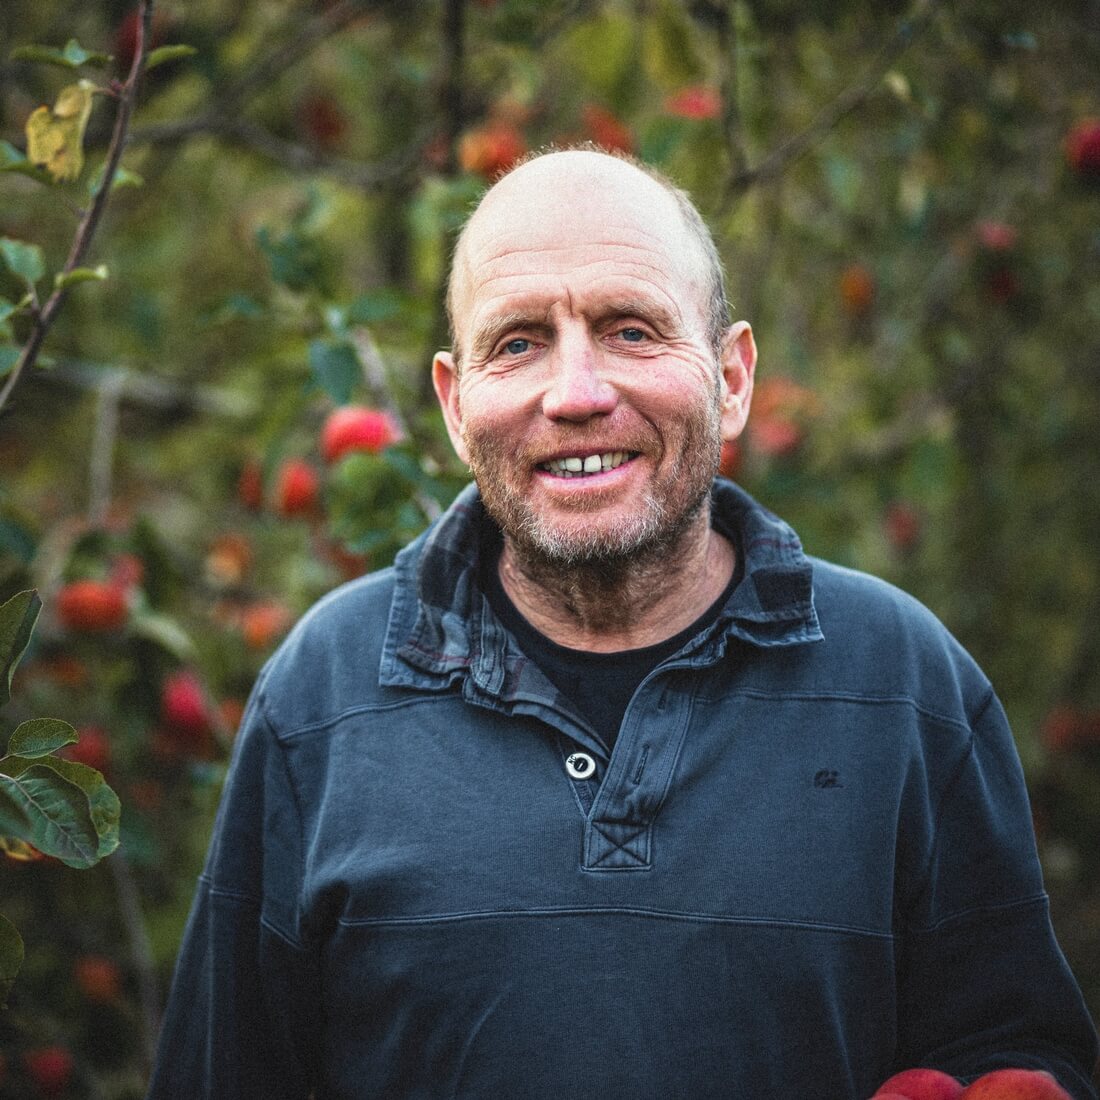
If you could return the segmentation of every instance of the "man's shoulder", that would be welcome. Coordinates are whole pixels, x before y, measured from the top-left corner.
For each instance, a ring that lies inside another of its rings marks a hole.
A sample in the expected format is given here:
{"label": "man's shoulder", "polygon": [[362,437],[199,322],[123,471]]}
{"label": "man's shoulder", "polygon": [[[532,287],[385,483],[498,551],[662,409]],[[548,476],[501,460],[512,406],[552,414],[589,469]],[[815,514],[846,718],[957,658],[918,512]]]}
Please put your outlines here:
{"label": "man's shoulder", "polygon": [[323,720],[326,716],[358,706],[370,706],[379,696],[379,668],[393,598],[395,575],[392,567],[352,580],[326,594],[304,614],[264,667],[262,689],[266,711],[281,730],[288,731]]}
{"label": "man's shoulder", "polygon": [[917,598],[885,580],[863,572],[814,558],[812,562],[815,609],[825,638],[825,655],[838,680],[873,684],[875,694],[910,696],[934,708],[971,710],[987,699],[992,687],[980,668],[940,618]]}

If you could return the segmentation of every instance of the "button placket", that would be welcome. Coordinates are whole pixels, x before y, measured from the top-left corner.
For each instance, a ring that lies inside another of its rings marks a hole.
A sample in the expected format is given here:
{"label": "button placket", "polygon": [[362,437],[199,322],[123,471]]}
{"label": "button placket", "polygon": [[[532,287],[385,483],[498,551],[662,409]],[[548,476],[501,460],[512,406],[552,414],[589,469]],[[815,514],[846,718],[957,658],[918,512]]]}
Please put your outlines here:
{"label": "button placket", "polygon": [[612,760],[597,794],[586,827],[583,869],[591,871],[648,870],[652,865],[652,826],[668,792],[679,758],[692,707],[690,697],[674,693],[671,682],[663,684],[652,682],[647,687],[652,693],[647,707],[639,707],[645,698],[636,696],[630,707]]}

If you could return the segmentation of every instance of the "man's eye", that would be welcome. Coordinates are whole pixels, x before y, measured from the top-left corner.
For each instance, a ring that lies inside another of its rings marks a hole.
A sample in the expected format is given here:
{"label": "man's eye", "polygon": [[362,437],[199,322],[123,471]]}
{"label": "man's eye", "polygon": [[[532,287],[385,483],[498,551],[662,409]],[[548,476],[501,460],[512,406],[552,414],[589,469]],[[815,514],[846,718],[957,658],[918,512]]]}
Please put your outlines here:
{"label": "man's eye", "polygon": [[516,338],[507,342],[504,346],[503,350],[509,355],[521,355],[530,349],[530,341],[523,338]]}
{"label": "man's eye", "polygon": [[638,343],[642,342],[648,338],[646,333],[641,329],[633,327],[627,327],[619,332],[619,337],[628,342]]}

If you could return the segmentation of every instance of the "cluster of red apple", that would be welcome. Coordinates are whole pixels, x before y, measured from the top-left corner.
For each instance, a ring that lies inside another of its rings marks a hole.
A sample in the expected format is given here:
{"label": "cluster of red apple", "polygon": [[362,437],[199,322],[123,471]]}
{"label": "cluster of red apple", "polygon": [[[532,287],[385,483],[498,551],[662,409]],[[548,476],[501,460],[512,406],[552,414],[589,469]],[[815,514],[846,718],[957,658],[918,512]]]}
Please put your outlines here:
{"label": "cluster of red apple", "polygon": [[927,1068],[915,1068],[896,1074],[883,1083],[871,1100],[1072,1100],[1069,1094],[1047,1072],[1020,1068],[1008,1068],[991,1071],[965,1086],[952,1076],[938,1070]]}
{"label": "cluster of red apple", "polygon": [[[378,453],[401,439],[401,432],[395,420],[388,412],[361,405],[348,405],[336,409],[326,419],[320,435],[320,449],[326,463],[332,465],[345,455],[354,452]],[[276,475],[272,500],[275,510],[285,517],[307,517],[315,514],[318,506],[321,481],[317,469],[306,459],[295,457],[284,461]],[[238,498],[249,510],[259,510],[264,500],[262,475],[258,464],[250,463],[243,468],[238,486]]]}

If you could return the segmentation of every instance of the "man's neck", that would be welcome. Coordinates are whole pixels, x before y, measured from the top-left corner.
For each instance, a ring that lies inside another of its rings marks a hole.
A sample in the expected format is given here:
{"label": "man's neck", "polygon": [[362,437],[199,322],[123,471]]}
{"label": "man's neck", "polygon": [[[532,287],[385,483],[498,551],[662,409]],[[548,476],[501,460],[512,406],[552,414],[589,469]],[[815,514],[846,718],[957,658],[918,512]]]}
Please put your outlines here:
{"label": "man's neck", "polygon": [[718,598],[734,573],[735,551],[729,540],[710,527],[709,515],[705,509],[673,548],[654,558],[636,557],[620,563],[601,562],[565,567],[527,557],[506,536],[498,567],[503,588],[520,613],[539,631],[561,646],[598,652],[614,652],[657,644],[690,625]]}

